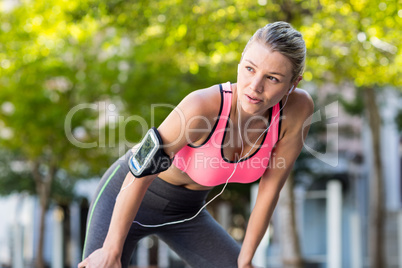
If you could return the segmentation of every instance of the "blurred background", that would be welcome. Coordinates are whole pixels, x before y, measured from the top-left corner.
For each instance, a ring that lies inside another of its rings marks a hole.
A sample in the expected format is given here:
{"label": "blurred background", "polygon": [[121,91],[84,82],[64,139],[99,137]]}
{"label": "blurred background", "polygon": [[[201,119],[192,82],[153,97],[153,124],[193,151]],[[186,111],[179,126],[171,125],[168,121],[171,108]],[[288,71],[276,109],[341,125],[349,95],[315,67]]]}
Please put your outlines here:
{"label": "blurred background", "polygon": [[[308,91],[314,98],[315,106],[310,132],[302,152],[283,190],[269,228],[253,260],[260,267],[376,267],[402,267],[402,104],[402,0],[396,0],[316,0],[312,1],[290,0],[229,0],[225,1],[143,0],[67,0],[0,0],[0,267],[75,267],[81,259],[89,204],[101,175],[112,162],[139,141],[149,127],[158,126],[179,101],[191,91],[227,81],[235,82],[237,66],[244,46],[255,31],[268,23],[280,20],[289,22],[303,34],[308,49],[306,68],[300,87]],[[232,236],[241,243],[258,185],[231,184],[218,201],[214,201],[208,209]],[[175,254],[154,237],[142,240],[132,259],[132,267],[186,267]]]}

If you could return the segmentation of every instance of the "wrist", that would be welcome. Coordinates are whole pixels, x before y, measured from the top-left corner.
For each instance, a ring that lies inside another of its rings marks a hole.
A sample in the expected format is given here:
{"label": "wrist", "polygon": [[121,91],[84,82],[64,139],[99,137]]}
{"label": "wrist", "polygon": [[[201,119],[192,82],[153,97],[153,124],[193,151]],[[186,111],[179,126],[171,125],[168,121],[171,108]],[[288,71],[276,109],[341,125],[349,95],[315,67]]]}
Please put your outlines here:
{"label": "wrist", "polygon": [[106,240],[102,247],[103,250],[108,254],[110,258],[115,259],[120,259],[122,254],[122,251],[119,246],[115,245],[111,245],[110,243],[107,243]]}
{"label": "wrist", "polygon": [[246,254],[242,254],[242,251],[239,255],[238,260],[238,267],[241,268],[247,267],[251,267],[252,261],[252,256],[247,256]]}

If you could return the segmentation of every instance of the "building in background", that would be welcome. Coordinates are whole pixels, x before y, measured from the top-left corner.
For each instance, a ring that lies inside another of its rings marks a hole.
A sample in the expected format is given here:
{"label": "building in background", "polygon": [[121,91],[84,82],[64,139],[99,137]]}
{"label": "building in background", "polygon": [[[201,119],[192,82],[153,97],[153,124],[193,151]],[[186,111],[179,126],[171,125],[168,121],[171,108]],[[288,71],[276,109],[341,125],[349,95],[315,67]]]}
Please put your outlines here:
{"label": "building in background", "polygon": [[[345,113],[339,103],[339,113],[334,119],[334,112],[327,108],[333,106],[333,102],[320,107],[316,105],[316,111],[320,109],[329,116],[327,127],[331,129],[331,124],[336,123],[340,137],[332,136],[336,131],[326,131],[327,141],[337,141],[337,149],[335,154],[320,155],[308,161],[313,174],[304,173],[295,178],[298,183],[294,189],[295,197],[297,224],[303,258],[312,267],[327,267],[334,268],[349,267],[353,268],[368,267],[369,201],[369,191],[370,173],[373,165],[373,161],[370,131],[364,117],[351,116]],[[381,140],[382,144],[382,162],[384,169],[384,177],[386,220],[385,234],[386,246],[385,250],[387,267],[402,267],[402,180],[401,171],[402,163],[402,135],[398,132],[395,119],[401,108],[401,93],[389,88],[383,91],[378,100],[382,119]],[[281,218],[277,209],[274,214],[272,221],[273,229],[280,231],[272,233],[268,250],[268,259],[269,267],[281,267],[282,256],[281,251]],[[338,89],[329,87],[321,91],[330,94]],[[353,91],[346,88],[342,92],[346,95]],[[325,100],[325,95],[320,97]]]}
{"label": "building in background", "polygon": [[[308,162],[313,174],[303,173],[296,178],[298,182],[294,190],[296,201],[297,226],[300,236],[302,255],[310,267],[353,268],[367,267],[368,243],[369,186],[370,172],[372,164],[371,139],[367,124],[363,117],[347,115],[338,102],[325,103],[326,96],[317,96],[324,105],[316,105],[315,109],[320,115],[327,128],[323,139],[327,141],[326,151],[315,154]],[[386,233],[386,254],[388,267],[402,267],[402,185],[401,181],[402,145],[402,138],[398,130],[394,119],[400,110],[401,97],[397,91],[386,88],[378,99],[383,121],[381,132],[382,138],[382,161],[384,168],[387,218]],[[85,233],[85,224],[89,201],[93,196],[99,179],[78,181],[75,189],[76,195],[82,198],[66,207],[52,206],[46,216],[45,249],[45,261],[51,267],[75,267],[80,260]],[[39,208],[38,201],[35,197],[22,194],[12,194],[0,199],[0,210],[2,214],[0,221],[0,267],[32,267],[36,250]],[[162,243],[152,237],[141,242],[139,249],[132,260],[140,265],[157,264],[161,267],[184,267],[177,257]],[[266,256],[262,259],[268,267],[281,267],[281,239],[279,210],[276,209],[264,248],[258,253]],[[219,209],[217,218],[230,230],[230,208],[226,202]],[[339,88],[329,86],[324,92],[328,94],[335,93]],[[352,95],[351,90],[343,89],[344,96]],[[315,151],[306,142],[306,150]]]}

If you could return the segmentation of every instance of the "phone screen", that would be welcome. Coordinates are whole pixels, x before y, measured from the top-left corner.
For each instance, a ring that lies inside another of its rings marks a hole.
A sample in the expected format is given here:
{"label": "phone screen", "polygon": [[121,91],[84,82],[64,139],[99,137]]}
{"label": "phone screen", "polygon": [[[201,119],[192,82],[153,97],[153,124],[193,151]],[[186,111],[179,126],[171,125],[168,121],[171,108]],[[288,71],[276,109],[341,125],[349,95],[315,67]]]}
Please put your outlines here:
{"label": "phone screen", "polygon": [[151,135],[147,135],[146,139],[141,147],[137,153],[136,152],[135,158],[140,165],[142,167],[148,155],[152,150],[155,146],[155,144],[152,139]]}

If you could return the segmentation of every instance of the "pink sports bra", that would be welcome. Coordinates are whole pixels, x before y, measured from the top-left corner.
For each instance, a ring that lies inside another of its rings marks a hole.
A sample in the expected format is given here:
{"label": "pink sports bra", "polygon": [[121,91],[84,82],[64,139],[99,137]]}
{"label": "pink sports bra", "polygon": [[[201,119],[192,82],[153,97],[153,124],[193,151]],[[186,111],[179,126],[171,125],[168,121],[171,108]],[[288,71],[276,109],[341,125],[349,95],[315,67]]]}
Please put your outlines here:
{"label": "pink sports bra", "polygon": [[[216,186],[225,183],[232,173],[237,162],[226,159],[223,154],[223,148],[222,144],[225,139],[226,131],[229,123],[232,99],[231,83],[228,82],[220,86],[221,97],[222,99],[221,106],[217,121],[208,137],[201,145],[197,146],[189,144],[181,149],[174,157],[173,164],[183,172],[185,172],[197,183],[204,186]],[[271,125],[268,131],[264,134],[262,143],[255,152],[240,161],[234,173],[228,182],[245,183],[250,183],[259,179],[263,174],[268,166],[271,153],[274,146],[278,140],[280,129],[280,118],[281,106],[280,102],[270,109],[269,121]]]}

